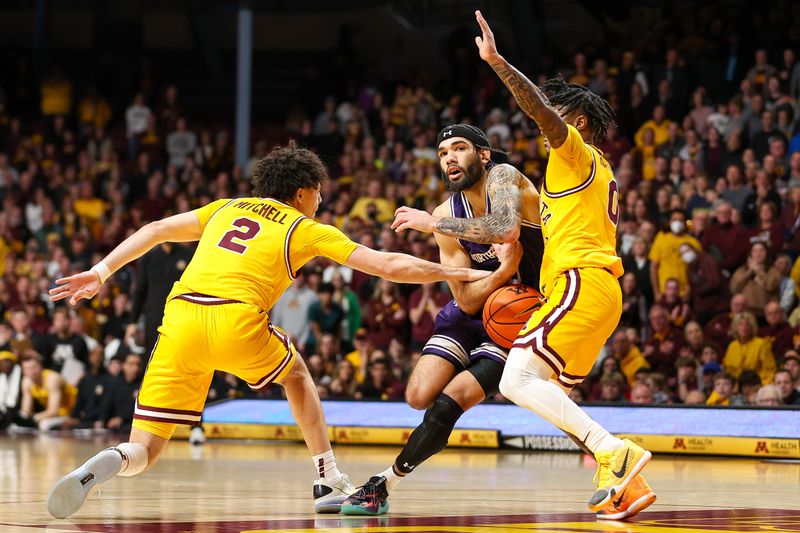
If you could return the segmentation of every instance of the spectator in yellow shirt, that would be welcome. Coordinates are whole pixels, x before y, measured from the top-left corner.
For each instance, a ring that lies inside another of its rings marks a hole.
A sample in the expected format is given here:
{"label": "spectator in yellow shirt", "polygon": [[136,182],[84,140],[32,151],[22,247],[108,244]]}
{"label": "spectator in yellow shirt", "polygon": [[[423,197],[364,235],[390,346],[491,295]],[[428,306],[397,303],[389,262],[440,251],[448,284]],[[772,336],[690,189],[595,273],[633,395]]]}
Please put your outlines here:
{"label": "spectator in yellow shirt", "polygon": [[729,344],[722,362],[726,371],[737,378],[746,369],[752,370],[758,373],[764,385],[771,383],[776,369],[776,364],[768,340],[761,337],[754,336],[757,330],[757,324],[755,316],[748,312],[743,312],[734,316],[732,326],[733,341]]}
{"label": "spectator in yellow shirt", "polygon": [[647,128],[643,131],[642,138],[642,144],[638,144],[633,152],[636,170],[642,180],[647,181],[655,179],[657,174],[656,169],[656,149],[655,134],[652,128]]}
{"label": "spectator in yellow shirt", "polygon": [[654,107],[652,114],[652,119],[645,122],[637,131],[634,137],[635,143],[638,148],[644,146],[644,133],[648,128],[653,130],[654,136],[655,146],[661,145],[669,139],[669,126],[672,122],[666,118],[665,110],[663,106],[659,104]]}
{"label": "spectator in yellow shirt", "polygon": [[43,116],[67,115],[71,112],[72,104],[72,83],[63,77],[60,68],[56,67],[53,71],[53,75],[49,78],[43,81],[41,87],[41,112]]}
{"label": "spectator in yellow shirt", "polygon": [[87,95],[80,101],[77,114],[79,122],[84,125],[91,125],[98,129],[103,130],[111,119],[111,109],[109,104],[106,99],[98,95],[95,88],[91,87]]}
{"label": "spectator in yellow shirt", "polygon": [[102,199],[95,197],[93,188],[91,182],[85,181],[80,185],[80,197],[74,203],[73,207],[75,212],[81,219],[92,222],[99,220],[103,215],[105,211],[105,203]]}
{"label": "spectator in yellow shirt", "polygon": [[396,207],[392,202],[381,196],[382,189],[380,180],[374,179],[367,184],[367,197],[360,197],[355,203],[351,209],[350,214],[351,218],[358,217],[366,221],[372,219],[382,224],[393,220]]}
{"label": "spectator in yellow shirt", "polygon": [[678,281],[682,298],[686,294],[688,285],[687,266],[681,257],[680,246],[685,243],[690,245],[698,251],[702,249],[698,240],[686,233],[686,214],[681,210],[673,210],[670,216],[669,232],[663,231],[656,236],[649,255],[651,263],[650,276],[656,300],[664,291],[668,280],[673,277]]}
{"label": "spectator in yellow shirt", "polygon": [[353,341],[354,347],[353,351],[345,355],[344,359],[349,361],[353,368],[355,375],[355,379],[358,384],[363,383],[366,376],[366,372],[370,357],[373,347],[368,338],[367,332],[365,328],[359,328],[355,333]]}
{"label": "spectator in yellow shirt", "polygon": [[620,363],[620,368],[622,372],[626,377],[630,386],[634,385],[636,381],[635,376],[638,370],[645,368],[650,368],[650,365],[637,346],[632,343],[624,331],[619,331],[613,336],[612,343],[612,354]]}
{"label": "spectator in yellow shirt", "polygon": [[733,396],[735,380],[731,375],[726,372],[721,372],[714,377],[714,388],[706,401],[706,405],[731,405],[731,401]]}

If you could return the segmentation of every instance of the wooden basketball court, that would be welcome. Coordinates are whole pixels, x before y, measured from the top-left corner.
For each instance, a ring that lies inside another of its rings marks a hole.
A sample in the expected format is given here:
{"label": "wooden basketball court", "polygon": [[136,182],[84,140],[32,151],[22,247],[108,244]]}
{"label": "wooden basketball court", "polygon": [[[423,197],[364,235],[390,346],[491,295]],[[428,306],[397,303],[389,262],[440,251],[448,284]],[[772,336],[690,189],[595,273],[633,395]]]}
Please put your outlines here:
{"label": "wooden basketball court", "polygon": [[[46,436],[2,436],[0,444],[0,532],[45,531],[134,532],[346,531],[359,532],[487,532],[570,531],[597,532],[800,531],[800,463],[745,459],[657,456],[644,472],[660,499],[633,522],[597,522],[584,505],[593,490],[594,463],[574,453],[448,450],[433,458],[401,484],[390,499],[390,513],[381,517],[361,518],[314,514],[311,493],[315,470],[304,447],[298,444],[209,443],[196,448],[183,441],[172,442],[156,469],[140,477],[115,479],[91,497],[82,510],[68,520],[53,520],[44,508],[49,486],[98,450],[114,443],[102,438],[86,440]],[[390,464],[398,448],[341,446],[336,449],[339,466],[358,484]]]}

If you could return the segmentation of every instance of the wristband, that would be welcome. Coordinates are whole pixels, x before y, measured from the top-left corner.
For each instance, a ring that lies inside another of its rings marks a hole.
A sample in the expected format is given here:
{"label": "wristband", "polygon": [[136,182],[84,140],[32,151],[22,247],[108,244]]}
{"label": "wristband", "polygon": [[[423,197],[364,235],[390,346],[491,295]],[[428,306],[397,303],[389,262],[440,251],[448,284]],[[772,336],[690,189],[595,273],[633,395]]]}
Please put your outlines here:
{"label": "wristband", "polygon": [[99,276],[101,284],[105,282],[112,273],[108,266],[102,261],[92,267],[90,270],[97,273]]}

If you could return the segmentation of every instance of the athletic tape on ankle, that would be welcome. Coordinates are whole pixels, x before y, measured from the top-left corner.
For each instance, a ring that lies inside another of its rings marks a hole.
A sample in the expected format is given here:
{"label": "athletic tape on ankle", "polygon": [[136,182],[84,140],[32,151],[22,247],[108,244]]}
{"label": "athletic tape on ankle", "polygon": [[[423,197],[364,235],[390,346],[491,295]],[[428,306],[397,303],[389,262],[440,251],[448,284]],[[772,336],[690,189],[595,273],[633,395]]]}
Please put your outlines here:
{"label": "athletic tape on ankle", "polygon": [[116,449],[123,454],[127,462],[123,461],[123,468],[118,475],[125,477],[135,476],[144,471],[148,464],[149,458],[146,446],[138,442],[133,443],[129,442],[125,442],[118,445]]}

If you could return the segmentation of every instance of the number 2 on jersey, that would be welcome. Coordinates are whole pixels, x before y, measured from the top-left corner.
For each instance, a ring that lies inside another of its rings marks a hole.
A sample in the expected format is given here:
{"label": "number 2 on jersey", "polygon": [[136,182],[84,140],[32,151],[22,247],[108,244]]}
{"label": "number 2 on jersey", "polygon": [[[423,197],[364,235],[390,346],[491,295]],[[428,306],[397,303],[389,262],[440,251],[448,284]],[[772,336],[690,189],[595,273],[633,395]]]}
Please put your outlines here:
{"label": "number 2 on jersey", "polygon": [[608,185],[609,189],[609,194],[607,214],[612,223],[616,226],[618,224],[619,214],[619,195],[616,180],[611,180]]}
{"label": "number 2 on jersey", "polygon": [[262,228],[258,222],[245,217],[240,217],[233,222],[233,226],[237,228],[226,232],[218,244],[219,247],[232,251],[239,254],[243,254],[246,250],[247,246],[233,240],[246,241],[254,238]]}

